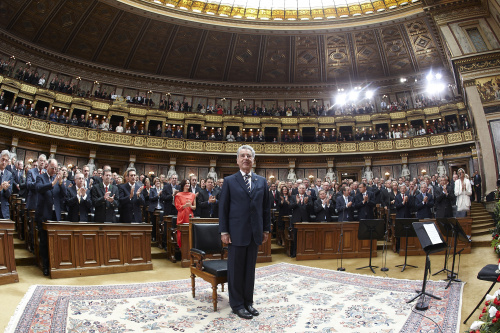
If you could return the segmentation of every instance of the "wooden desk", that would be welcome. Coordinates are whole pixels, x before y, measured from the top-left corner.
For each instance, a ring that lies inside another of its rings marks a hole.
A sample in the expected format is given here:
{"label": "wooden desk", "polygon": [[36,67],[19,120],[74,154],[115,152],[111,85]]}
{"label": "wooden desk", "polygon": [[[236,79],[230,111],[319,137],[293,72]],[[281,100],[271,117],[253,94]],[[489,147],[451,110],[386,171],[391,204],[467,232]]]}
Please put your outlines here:
{"label": "wooden desk", "polygon": [[62,278],[80,276],[86,276],[148,270],[152,270],[151,253],[151,236],[152,224],[92,223],[45,222],[42,227],[47,230],[50,264],[50,278]]}
{"label": "wooden desk", "polygon": [[[425,254],[417,237],[409,237],[408,240],[408,256],[425,255]],[[457,218],[461,226],[464,230],[467,235],[471,235],[472,217],[466,217],[464,218]],[[457,252],[463,248],[465,249],[461,252],[464,254],[471,254],[471,242],[466,243],[458,239],[457,248]],[[406,237],[400,237],[400,247],[399,256],[405,256]],[[435,219],[429,219],[425,220],[419,220],[422,222],[434,222],[439,231],[440,230],[438,225]],[[449,238],[449,244],[451,247],[451,254],[453,254],[454,242],[453,238]],[[444,250],[436,253],[443,254]],[[446,237],[447,236],[443,235],[444,240],[446,241]],[[396,238],[394,236],[394,244]]]}
{"label": "wooden desk", "polygon": [[[180,246],[181,254],[181,267],[186,268],[190,266],[189,241],[190,237],[189,230],[189,224],[181,224],[177,225],[177,229],[181,232],[181,248]],[[258,252],[257,263],[266,262],[272,262],[271,251],[271,237],[268,237],[268,241],[259,246]],[[208,220],[216,220],[217,224],[219,219],[206,219],[200,218],[195,220],[200,222],[201,221],[207,220],[207,222],[213,222]]]}
{"label": "wooden desk", "polygon": [[16,268],[14,253],[13,237],[15,229],[15,223],[10,220],[0,220],[0,285],[10,283],[19,282],[18,274]]}
{"label": "wooden desk", "polygon": [[[293,224],[297,230],[297,247],[296,260],[333,259],[340,258],[340,253],[338,253],[338,245],[340,240],[341,226],[340,222],[321,223],[315,222],[302,222]],[[370,240],[358,240],[358,234],[359,222],[343,222],[343,228],[344,236],[343,247],[344,251],[343,258],[368,258],[370,255]],[[373,248],[372,257],[376,257],[377,240],[373,240]]]}

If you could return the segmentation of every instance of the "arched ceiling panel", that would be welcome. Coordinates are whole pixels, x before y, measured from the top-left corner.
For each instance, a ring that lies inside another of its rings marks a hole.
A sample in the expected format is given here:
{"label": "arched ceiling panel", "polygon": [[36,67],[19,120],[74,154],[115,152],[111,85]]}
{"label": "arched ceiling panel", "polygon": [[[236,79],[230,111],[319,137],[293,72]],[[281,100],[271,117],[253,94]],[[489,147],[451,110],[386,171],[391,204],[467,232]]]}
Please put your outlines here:
{"label": "arched ceiling panel", "polygon": [[256,82],[257,70],[259,59],[259,50],[262,37],[261,35],[240,34],[237,37],[231,61],[230,71],[228,77],[228,81],[243,82]]}
{"label": "arched ceiling panel", "polygon": [[169,39],[174,26],[170,24],[158,21],[152,21],[148,26],[143,36],[139,42],[128,68],[135,70],[149,72],[155,72],[161,59],[162,54]]}
{"label": "arched ceiling panel", "polygon": [[231,40],[231,34],[217,31],[210,31],[206,37],[202,51],[199,55],[200,57],[194,79],[200,79],[216,81],[222,81],[223,79],[226,62],[228,58],[229,47]]}
{"label": "arched ceiling panel", "polygon": [[[57,1],[45,0],[38,1],[33,1],[28,4],[25,8],[23,12],[18,16],[13,26],[12,27],[12,31],[26,39],[31,40],[36,36],[39,30],[43,25],[47,17],[58,3]],[[18,1],[14,1],[14,4],[19,2]],[[13,15],[10,19],[14,19]]]}
{"label": "arched ceiling panel", "polygon": [[109,64],[114,66],[123,67],[132,48],[136,39],[140,33],[147,18],[127,12],[124,12],[105,41],[102,49],[97,58],[98,62]]}
{"label": "arched ceiling panel", "polygon": [[7,28],[11,22],[11,21],[17,19],[16,15],[26,1],[24,0],[10,0],[8,1],[0,1],[0,27],[5,28]]}
{"label": "arched ceiling panel", "polygon": [[162,72],[162,74],[183,77],[189,77],[203,32],[203,30],[189,27],[179,27],[178,31],[165,62]]}
{"label": "arched ceiling panel", "polygon": [[377,42],[377,37],[374,30],[367,30],[353,33],[353,38],[358,78],[361,80],[367,80],[379,78],[384,76],[384,66]]}
{"label": "arched ceiling panel", "polygon": [[86,60],[91,60],[100,44],[102,39],[112,24],[115,18],[120,11],[116,8],[103,3],[99,2],[94,9],[85,20],[81,28],[71,42],[67,50],[67,53],[73,56],[85,59]]}
{"label": "arched ceiling panel", "polygon": [[263,59],[262,72],[262,77],[261,82],[266,83],[286,83],[290,82],[290,50],[291,36],[269,36],[268,35]]}

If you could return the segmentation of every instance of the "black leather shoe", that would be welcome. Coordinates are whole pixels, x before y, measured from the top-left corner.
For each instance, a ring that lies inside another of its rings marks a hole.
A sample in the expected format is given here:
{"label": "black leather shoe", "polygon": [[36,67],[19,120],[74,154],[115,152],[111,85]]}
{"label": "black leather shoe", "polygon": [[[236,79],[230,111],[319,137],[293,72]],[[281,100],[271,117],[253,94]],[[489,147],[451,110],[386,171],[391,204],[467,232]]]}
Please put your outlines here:
{"label": "black leather shoe", "polygon": [[258,316],[259,315],[259,311],[255,309],[252,305],[248,305],[250,306],[246,306],[246,310],[252,315],[254,316]]}
{"label": "black leather shoe", "polygon": [[244,308],[237,310],[233,310],[233,313],[237,314],[240,318],[247,319],[252,319],[253,317],[251,313],[249,312]]}
{"label": "black leather shoe", "polygon": [[47,268],[43,268],[43,275],[45,276],[49,276],[50,272],[49,274],[49,269]]}

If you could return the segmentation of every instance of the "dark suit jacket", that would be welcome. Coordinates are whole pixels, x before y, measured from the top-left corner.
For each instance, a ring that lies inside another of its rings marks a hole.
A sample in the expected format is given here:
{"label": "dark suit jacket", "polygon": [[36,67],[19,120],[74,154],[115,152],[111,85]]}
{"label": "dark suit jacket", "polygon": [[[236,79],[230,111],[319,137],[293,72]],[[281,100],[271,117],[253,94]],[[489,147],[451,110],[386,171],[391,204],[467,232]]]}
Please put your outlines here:
{"label": "dark suit jacket", "polygon": [[119,205],[119,193],[118,186],[110,184],[107,191],[111,192],[110,196],[114,196],[114,201],[111,203],[104,199],[105,193],[105,188],[102,183],[92,187],[91,192],[91,197],[92,203],[95,209],[94,212],[94,222],[116,222],[116,214],[115,210]]}
{"label": "dark suit jacket", "polygon": [[211,194],[216,197],[216,203],[208,203],[209,197],[209,192],[205,189],[201,189],[197,198],[197,211],[199,207],[200,217],[203,218],[211,218],[209,217],[217,218],[219,215],[219,210],[220,190],[214,187]]}
{"label": "dark suit jacket", "polygon": [[91,211],[92,205],[90,189],[86,191],[86,197],[84,200],[83,196],[78,203],[77,190],[77,186],[73,186],[66,189],[66,197],[65,202],[68,209],[68,220],[71,222],[88,222],[88,215]]}
{"label": "dark suit jacket", "polygon": [[405,197],[408,197],[407,201],[408,202],[404,203],[403,202],[402,194],[398,194],[395,199],[396,213],[396,218],[410,218],[411,216],[411,204],[412,200],[411,197],[405,194]]}
{"label": "dark suit jacket", "polygon": [[28,196],[26,202],[26,209],[29,210],[36,210],[37,208],[38,196],[36,189],[36,181],[37,177],[40,173],[38,168],[33,168],[28,171],[27,178],[27,186]]}
{"label": "dark suit jacket", "polygon": [[134,194],[131,200],[130,197],[131,188],[128,182],[120,185],[119,186],[120,219],[120,223],[142,223],[142,213],[141,206],[145,206],[144,192],[145,190],[142,191],[139,197],[135,194],[140,188],[139,184],[135,183],[133,188]]}
{"label": "dark suit jacket", "polygon": [[[302,222],[310,222],[310,215],[313,208],[313,202],[310,196],[304,193],[304,199],[302,203],[296,201],[296,196],[292,195],[290,199],[290,208],[292,211],[291,223]],[[308,198],[307,203],[305,203],[305,198]]]}
{"label": "dark suit jacket", "polygon": [[[347,209],[345,201],[343,195],[337,197],[336,206],[336,207],[338,214],[338,220],[339,222],[348,221],[353,221],[354,217],[354,203],[348,208]],[[348,202],[353,202],[353,197],[349,196],[348,198]]]}
{"label": "dark suit jacket", "polygon": [[225,178],[219,201],[219,232],[229,232],[233,246],[248,246],[252,240],[258,245],[262,244],[263,236],[263,232],[270,232],[270,217],[269,192],[266,179],[253,173],[251,177],[251,192],[248,191],[240,171]]}
{"label": "dark suit jacket", "polygon": [[432,214],[431,209],[434,205],[434,200],[431,194],[429,193],[424,194],[428,198],[426,203],[425,204],[423,203],[424,195],[423,193],[420,193],[416,196],[415,201],[415,205],[417,213],[417,218],[419,219],[423,219],[432,218]]}
{"label": "dark suit jacket", "polygon": [[157,208],[159,203],[160,209],[160,210],[164,211],[164,203],[161,199],[161,193],[159,197],[158,192],[159,192],[157,188],[156,187],[152,187],[150,188],[149,199],[149,204],[148,211],[150,212],[154,212]]}
{"label": "dark suit jacket", "polygon": [[[177,215],[177,210],[174,205],[173,202],[173,194],[172,187],[170,183],[165,183],[161,194],[160,196],[162,201],[164,202],[164,207],[165,209],[164,214],[167,215]],[[175,189],[179,190],[180,189],[179,185],[175,185]]]}
{"label": "dark suit jacket", "polygon": [[331,222],[332,220],[332,216],[335,208],[333,203],[332,200],[329,200],[329,206],[327,206],[323,207],[322,202],[322,200],[318,198],[313,204],[314,210],[316,217],[316,222]]}
{"label": "dark suit jacket", "polygon": [[279,209],[279,207],[281,199],[279,191],[275,190],[275,194],[274,197],[272,191],[269,192],[270,208],[273,209]]}
{"label": "dark suit jacket", "polygon": [[41,222],[52,220],[54,211],[55,213],[56,221],[61,221],[61,211],[64,206],[64,201],[66,194],[66,188],[56,183],[53,187],[47,172],[37,176],[36,181],[36,190],[38,194],[36,217],[39,228],[41,227]]}
{"label": "dark suit jacket", "polygon": [[12,175],[9,170],[5,169],[4,169],[3,173],[3,177],[0,180],[0,184],[6,181],[10,182],[10,185],[7,190],[1,189],[0,194],[0,205],[2,214],[4,219],[10,219],[9,199],[12,193],[12,189],[13,179]]}
{"label": "dark suit jacket", "polygon": [[354,206],[358,211],[358,218],[359,220],[366,219],[373,219],[374,217],[373,210],[376,204],[375,201],[373,193],[366,191],[366,195],[368,195],[368,201],[365,203],[363,203],[363,194],[359,192],[355,197],[354,200]]}
{"label": "dark suit jacket", "polygon": [[436,218],[453,217],[453,211],[452,206],[456,203],[456,198],[454,194],[454,190],[450,184],[448,184],[447,189],[448,195],[445,195],[442,188],[439,186],[435,188],[435,212]]}

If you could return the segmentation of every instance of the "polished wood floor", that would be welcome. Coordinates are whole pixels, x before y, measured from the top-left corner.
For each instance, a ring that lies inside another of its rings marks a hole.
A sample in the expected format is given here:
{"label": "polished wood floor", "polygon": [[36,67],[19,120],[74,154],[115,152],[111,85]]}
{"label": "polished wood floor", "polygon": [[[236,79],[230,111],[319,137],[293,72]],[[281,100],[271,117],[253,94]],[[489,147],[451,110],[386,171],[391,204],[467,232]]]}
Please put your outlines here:
{"label": "polished wood floor", "polygon": [[[31,285],[35,284],[58,285],[102,285],[152,282],[170,280],[185,279],[189,278],[189,269],[180,267],[180,263],[173,264],[162,257],[163,253],[158,249],[153,247],[153,271],[114,274],[98,276],[61,279],[51,279],[43,276],[41,270],[31,265],[18,265],[19,283],[0,286],[0,291],[2,298],[0,316],[0,329],[4,330],[20,301]],[[465,254],[461,256],[459,276],[465,282],[462,305],[461,322],[465,319],[476,304],[489,287],[490,283],[477,280],[476,275],[484,265],[498,262],[498,257],[490,247],[473,247],[471,254]],[[425,257],[408,257],[408,263],[420,268],[408,268],[403,272],[394,266],[404,263],[404,258],[389,252],[387,259],[388,272],[382,272],[378,268],[375,275],[367,269],[361,270],[355,270],[358,267],[367,265],[369,259],[345,259],[343,265],[348,272],[403,279],[421,280],[423,276],[423,270]],[[279,247],[273,244],[273,262],[258,264],[258,267],[270,265],[281,262],[291,263],[305,266],[336,270],[338,266],[337,260],[325,260],[297,261],[284,255]],[[437,272],[443,267],[444,255],[433,255],[431,257],[432,273]],[[462,324],[460,332],[466,331],[474,320],[478,319],[481,310],[477,310],[466,326]],[[379,249],[378,255],[371,264],[381,266],[381,253]],[[445,273],[436,276],[432,276],[430,280],[438,280],[446,278]],[[16,249],[16,255],[23,252]]]}

